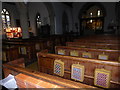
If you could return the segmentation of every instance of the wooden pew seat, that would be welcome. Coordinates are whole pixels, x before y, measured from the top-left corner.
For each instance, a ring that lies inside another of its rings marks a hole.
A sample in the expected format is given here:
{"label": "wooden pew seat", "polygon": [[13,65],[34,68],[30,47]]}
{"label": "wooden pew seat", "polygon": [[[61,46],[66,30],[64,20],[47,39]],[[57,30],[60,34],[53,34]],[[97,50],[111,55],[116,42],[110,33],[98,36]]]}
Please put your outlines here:
{"label": "wooden pew seat", "polygon": [[92,88],[101,89],[93,86],[92,86],[80,83],[81,82],[76,82],[64,79],[60,77],[54,76],[39,72],[28,69],[21,67],[17,66],[17,63],[16,65],[12,65],[11,63],[15,63],[17,62],[13,62],[9,63],[3,64],[3,69],[5,76],[8,76],[10,74],[14,75],[17,82],[18,87],[21,88]]}

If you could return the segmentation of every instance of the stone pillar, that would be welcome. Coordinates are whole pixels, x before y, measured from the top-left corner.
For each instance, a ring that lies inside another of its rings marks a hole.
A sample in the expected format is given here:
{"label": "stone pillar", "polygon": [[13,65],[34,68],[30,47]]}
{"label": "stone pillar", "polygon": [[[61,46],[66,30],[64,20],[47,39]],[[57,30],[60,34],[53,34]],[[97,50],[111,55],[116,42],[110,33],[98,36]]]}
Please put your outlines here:
{"label": "stone pillar", "polygon": [[[1,76],[0,74],[0,79],[2,79],[2,20],[1,16],[2,6],[2,2],[0,0],[0,67],[1,65],[0,70]],[[0,84],[0,89],[2,90],[2,86]]]}
{"label": "stone pillar", "polygon": [[28,24],[28,20],[26,19],[28,19],[27,14],[27,9],[26,5],[22,2],[16,2],[17,7],[20,15],[20,22],[22,30],[22,38],[24,39],[29,38]]}
{"label": "stone pillar", "polygon": [[2,31],[2,20],[1,16],[2,8],[2,2],[0,0],[0,42],[1,44],[2,34],[3,34]]}
{"label": "stone pillar", "polygon": [[21,12],[20,15],[20,22],[22,30],[22,37],[23,39],[28,38],[29,38],[28,25],[27,15],[26,12]]}

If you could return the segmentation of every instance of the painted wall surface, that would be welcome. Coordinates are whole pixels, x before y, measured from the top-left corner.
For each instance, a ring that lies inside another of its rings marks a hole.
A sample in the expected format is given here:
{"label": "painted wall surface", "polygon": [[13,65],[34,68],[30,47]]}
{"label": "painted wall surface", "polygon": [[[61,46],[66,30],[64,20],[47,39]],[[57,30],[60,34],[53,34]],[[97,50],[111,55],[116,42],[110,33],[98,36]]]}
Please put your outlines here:
{"label": "painted wall surface", "polygon": [[63,33],[62,30],[62,16],[65,10],[66,14],[67,12],[68,20],[69,28],[68,31],[69,29],[68,33],[71,29],[72,31],[73,26],[72,28],[72,21],[73,23],[72,18],[72,11],[71,7],[70,7],[58,2],[54,2],[53,5],[55,12],[55,23],[56,21],[55,28],[55,34],[62,34]]}
{"label": "painted wall surface", "polygon": [[32,27],[32,31],[36,37],[37,33],[36,35],[36,25],[35,18],[36,20],[36,15],[38,12],[41,16],[42,25],[44,22],[44,18],[47,18],[47,22],[50,26],[49,14],[47,9],[45,5],[43,4],[45,3],[39,2],[29,2],[28,5],[29,3],[28,8],[29,15],[30,25],[31,29]]}
{"label": "painted wall surface", "polygon": [[110,22],[111,24],[112,20],[115,24],[116,22],[116,15],[115,6],[115,2],[105,2],[101,4],[105,5],[104,6],[106,10],[106,15],[104,25],[104,31],[109,31],[108,26]]}
{"label": "painted wall surface", "polygon": [[[79,31],[80,26],[79,25],[79,14],[80,10],[86,2],[75,2],[74,4],[73,2],[73,7],[72,11],[73,15],[73,32],[75,32]],[[78,30],[76,29],[75,24],[76,23],[78,23]]]}
{"label": "painted wall surface", "polygon": [[[106,15],[104,21],[104,30],[105,32],[108,31],[108,25],[112,20],[115,21],[116,21],[116,19],[115,12],[116,14],[115,9],[115,2],[100,2],[104,7],[106,10]],[[77,3],[73,3],[73,11],[72,9],[73,13],[73,18],[74,22],[73,20],[74,23],[78,23],[78,30],[80,28],[79,23],[79,17],[78,19],[80,10],[83,6],[84,4],[85,6],[86,2],[75,2]],[[74,26],[74,32],[78,31],[77,30],[75,27],[75,24]]]}

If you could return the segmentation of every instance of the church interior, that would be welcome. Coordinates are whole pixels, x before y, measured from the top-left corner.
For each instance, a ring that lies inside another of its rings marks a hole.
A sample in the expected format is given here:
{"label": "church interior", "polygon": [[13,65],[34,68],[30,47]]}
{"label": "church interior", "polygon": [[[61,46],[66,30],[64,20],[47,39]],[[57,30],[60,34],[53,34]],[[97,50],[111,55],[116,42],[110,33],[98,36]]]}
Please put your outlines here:
{"label": "church interior", "polygon": [[1,45],[2,57],[1,62],[2,60],[1,70],[2,74],[1,75],[1,80],[8,77],[9,75],[13,75],[17,85],[17,89],[28,88],[48,88],[73,89],[71,88],[80,89],[97,89],[120,88],[120,41],[120,1],[116,2],[0,2],[2,6],[1,12],[1,16],[0,21],[2,22],[0,28],[1,32]]}

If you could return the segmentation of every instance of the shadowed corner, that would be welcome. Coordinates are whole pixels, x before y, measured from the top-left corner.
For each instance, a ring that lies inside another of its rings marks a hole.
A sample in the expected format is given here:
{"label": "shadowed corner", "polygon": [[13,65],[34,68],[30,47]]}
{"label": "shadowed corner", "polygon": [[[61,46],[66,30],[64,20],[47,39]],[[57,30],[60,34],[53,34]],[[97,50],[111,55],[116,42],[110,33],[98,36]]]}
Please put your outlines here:
{"label": "shadowed corner", "polygon": [[37,61],[33,62],[33,63],[26,66],[26,68],[31,69],[37,71],[38,71],[38,62]]}

